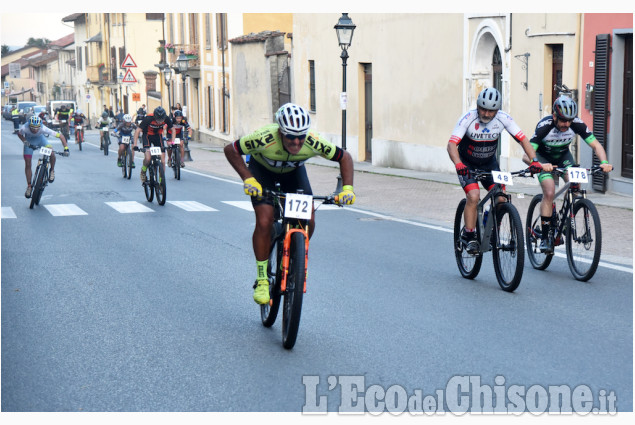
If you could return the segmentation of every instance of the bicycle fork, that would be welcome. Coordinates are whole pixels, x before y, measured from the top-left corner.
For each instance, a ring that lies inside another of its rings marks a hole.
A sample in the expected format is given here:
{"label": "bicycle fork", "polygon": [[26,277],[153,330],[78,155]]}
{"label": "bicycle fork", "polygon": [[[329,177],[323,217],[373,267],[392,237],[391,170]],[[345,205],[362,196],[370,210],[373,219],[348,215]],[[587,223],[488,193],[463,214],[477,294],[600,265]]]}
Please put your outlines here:
{"label": "bicycle fork", "polygon": [[285,293],[287,280],[289,271],[290,253],[290,248],[291,238],[293,234],[298,232],[304,234],[305,244],[304,281],[303,293],[306,293],[306,278],[308,263],[308,255],[309,241],[308,232],[303,228],[293,228],[287,230],[283,244],[282,265],[281,291]]}

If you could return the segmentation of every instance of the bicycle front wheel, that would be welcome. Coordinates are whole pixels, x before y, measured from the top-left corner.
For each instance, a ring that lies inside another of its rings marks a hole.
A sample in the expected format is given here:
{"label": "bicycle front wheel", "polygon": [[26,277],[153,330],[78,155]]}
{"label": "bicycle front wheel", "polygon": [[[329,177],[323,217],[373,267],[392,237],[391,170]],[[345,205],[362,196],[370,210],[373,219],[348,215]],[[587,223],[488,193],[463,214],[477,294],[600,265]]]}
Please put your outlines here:
{"label": "bicycle front wheel", "polygon": [[524,264],[524,247],[522,223],[518,212],[514,205],[508,202],[498,204],[497,209],[497,225],[494,229],[493,259],[495,271],[499,284],[504,291],[513,292],[519,286],[522,276]]}
{"label": "bicycle front wheel", "polygon": [[272,235],[271,252],[269,258],[267,272],[269,282],[270,302],[260,306],[261,310],[261,318],[263,326],[270,327],[275,323],[279,309],[281,296],[280,289],[280,278],[281,280],[280,265],[278,262],[278,252],[281,251],[282,240],[275,238],[280,232],[281,223],[275,222],[272,231]]}
{"label": "bicycle front wheel", "polygon": [[125,148],[121,158],[121,163],[122,175],[124,179],[129,177],[128,176],[128,170],[127,166],[128,158],[128,150],[126,149]]}
{"label": "bicycle front wheel", "polygon": [[80,131],[78,135],[78,139],[79,150],[82,151],[82,144],[84,140],[83,133],[83,131]]}
{"label": "bicycle front wheel", "polygon": [[109,153],[109,147],[110,141],[109,136],[107,132],[104,132],[103,143],[104,147],[103,152],[104,150],[104,154],[106,157]]}
{"label": "bicycle front wheel", "polygon": [[123,163],[124,168],[127,168],[127,179],[130,179],[132,175],[132,166],[134,162],[134,156],[132,151],[129,144],[128,146],[127,144],[125,151],[125,155],[126,159]]}
{"label": "bicycle front wheel", "polygon": [[155,189],[157,201],[159,205],[164,205],[166,201],[166,188],[165,173],[163,164],[160,161],[156,167],[155,178],[156,176],[156,187]]}
{"label": "bicycle front wheel", "polygon": [[155,184],[154,169],[151,165],[148,169],[149,173],[149,176],[147,181],[143,183],[143,185],[147,201],[151,203],[154,198],[154,190]]}
{"label": "bicycle front wheel", "polygon": [[588,281],[596,272],[599,262],[601,253],[602,237],[601,227],[599,215],[595,206],[589,199],[579,199],[573,205],[573,225],[567,225],[567,243],[566,250],[569,267],[575,279],[582,281]]}
{"label": "bicycle front wheel", "polygon": [[31,196],[30,209],[33,209],[34,206],[39,204],[40,199],[43,189],[45,174],[44,169],[46,168],[42,165],[38,165],[35,173],[35,177],[32,183],[32,191]]}
{"label": "bicycle front wheel", "polygon": [[181,161],[180,150],[178,147],[174,149],[173,158],[173,165],[174,175],[175,179],[180,180],[180,173],[181,169],[180,165]]}
{"label": "bicycle front wheel", "polygon": [[[480,270],[482,262],[482,254],[473,255],[468,253],[464,244],[461,240],[462,233],[465,227],[464,216],[464,211],[466,203],[466,199],[462,199],[459,204],[456,211],[454,226],[454,249],[457,265],[462,276],[467,279],[474,279],[478,274]],[[477,239],[480,239],[480,234],[477,225]]]}
{"label": "bicycle front wheel", "polygon": [[526,245],[528,257],[533,267],[538,270],[543,270],[547,268],[553,259],[553,253],[548,254],[541,252],[540,247],[542,240],[541,205],[543,194],[535,195],[530,203],[529,208],[527,213],[525,230],[526,232]]}
{"label": "bicycle front wheel", "polygon": [[295,344],[299,327],[300,320],[305,279],[305,235],[299,232],[291,234],[289,258],[289,271],[286,284],[286,291],[284,295],[282,331],[283,347],[290,350]]}

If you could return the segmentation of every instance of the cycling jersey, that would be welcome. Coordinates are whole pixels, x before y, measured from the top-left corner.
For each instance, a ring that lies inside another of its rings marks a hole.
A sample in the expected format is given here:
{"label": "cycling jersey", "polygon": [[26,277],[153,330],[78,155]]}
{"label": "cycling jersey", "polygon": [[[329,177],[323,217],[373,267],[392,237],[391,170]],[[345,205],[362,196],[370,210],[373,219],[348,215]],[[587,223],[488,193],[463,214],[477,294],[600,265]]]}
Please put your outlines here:
{"label": "cycling jersey", "polygon": [[28,146],[30,144],[36,146],[45,146],[50,143],[45,136],[47,135],[55,137],[59,137],[59,133],[56,132],[43,125],[42,124],[36,132],[32,131],[28,123],[23,124],[18,131],[18,134],[23,136],[26,140],[28,142],[24,144],[23,155],[28,156],[32,155],[33,149]]}
{"label": "cycling jersey", "polygon": [[511,116],[504,112],[499,110],[492,120],[488,123],[484,123],[479,120],[477,108],[467,112],[458,122],[453,130],[449,141],[457,145],[460,157],[462,161],[476,165],[484,164],[488,163],[491,158],[496,156],[499,135],[505,130],[519,143],[525,136],[518,125],[514,121]]}
{"label": "cycling jersey", "polygon": [[129,126],[125,125],[128,123],[121,123],[114,131],[120,135],[127,136],[132,136],[136,130],[137,126],[133,123],[132,124],[131,122]]}
{"label": "cycling jersey", "polygon": [[73,116],[75,124],[75,125],[79,125],[83,124],[83,120],[86,118],[84,114],[81,114],[75,113]]}
{"label": "cycling jersey", "polygon": [[250,154],[252,159],[264,166],[269,171],[280,174],[290,172],[303,165],[309,158],[319,155],[333,161],[340,161],[344,154],[343,150],[325,139],[315,132],[309,131],[301,149],[295,156],[284,150],[278,124],[274,123],[261,128],[249,135],[245,136],[234,142],[235,149],[242,155]]}
{"label": "cycling jersey", "polygon": [[571,124],[567,131],[562,132],[558,129],[552,116],[546,116],[539,121],[530,142],[536,151],[547,158],[555,160],[567,152],[569,152],[569,146],[574,139],[576,135],[580,135],[587,144],[590,144],[597,139],[580,118],[576,117]]}
{"label": "cycling jersey", "polygon": [[57,114],[58,116],[58,120],[61,121],[69,121],[70,119],[70,111],[63,111],[59,110]]}
{"label": "cycling jersey", "polygon": [[188,134],[189,128],[190,128],[189,124],[185,118],[182,118],[180,123],[177,123],[176,120],[173,120],[173,127],[175,134],[175,138],[179,138],[183,139],[184,135]]}
{"label": "cycling jersey", "polygon": [[143,146],[147,148],[152,145],[161,147],[163,152],[163,142],[162,135],[165,126],[169,131],[173,126],[171,119],[167,116],[164,121],[165,122],[159,123],[154,120],[153,114],[147,114],[144,118],[139,126],[143,132],[142,139]]}
{"label": "cycling jersey", "polygon": [[96,127],[99,128],[105,128],[109,127],[109,126],[112,121],[110,118],[102,118],[104,117],[98,119]]}

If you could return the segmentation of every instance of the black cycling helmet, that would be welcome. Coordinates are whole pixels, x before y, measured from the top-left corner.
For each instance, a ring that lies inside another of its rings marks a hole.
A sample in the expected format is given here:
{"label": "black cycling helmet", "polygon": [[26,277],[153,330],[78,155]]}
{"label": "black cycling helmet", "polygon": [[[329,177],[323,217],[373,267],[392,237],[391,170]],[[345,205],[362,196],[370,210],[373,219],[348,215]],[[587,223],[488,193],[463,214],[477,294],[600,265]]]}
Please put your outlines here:
{"label": "black cycling helmet", "polygon": [[153,114],[153,115],[155,119],[164,120],[166,117],[166,113],[163,107],[159,106],[160,107],[155,108]]}
{"label": "black cycling helmet", "polygon": [[174,113],[174,117],[181,117],[183,116],[183,112],[180,110],[176,110]]}
{"label": "black cycling helmet", "polygon": [[145,115],[145,112],[143,108],[139,108],[137,111],[137,115]]}
{"label": "black cycling helmet", "polygon": [[573,120],[577,115],[577,105],[575,101],[569,97],[564,95],[557,98],[553,106],[553,111],[558,119],[563,120]]}
{"label": "black cycling helmet", "polygon": [[61,104],[60,110],[64,111],[68,108],[67,107],[64,103],[62,106]]}

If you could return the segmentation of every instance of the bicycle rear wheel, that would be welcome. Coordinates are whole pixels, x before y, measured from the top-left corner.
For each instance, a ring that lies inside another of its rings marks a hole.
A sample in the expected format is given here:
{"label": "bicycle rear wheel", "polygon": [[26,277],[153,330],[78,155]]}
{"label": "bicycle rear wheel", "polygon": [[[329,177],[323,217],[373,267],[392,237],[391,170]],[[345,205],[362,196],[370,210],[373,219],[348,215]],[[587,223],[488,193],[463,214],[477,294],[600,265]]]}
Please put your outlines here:
{"label": "bicycle rear wheel", "polygon": [[305,235],[299,232],[291,234],[291,239],[289,257],[289,271],[286,284],[286,291],[284,295],[282,331],[283,347],[290,350],[295,344],[299,327],[305,278]]}
{"label": "bicycle rear wheel", "polygon": [[547,268],[553,259],[553,253],[548,254],[541,252],[540,247],[542,240],[541,206],[543,195],[540,194],[533,197],[530,203],[529,208],[527,213],[525,230],[526,232],[526,245],[528,257],[533,267],[538,270],[543,270]]}
{"label": "bicycle rear wheel", "polygon": [[157,201],[159,205],[164,205],[166,201],[166,188],[165,173],[163,164],[159,161],[155,171],[156,185],[155,189]]}
{"label": "bicycle rear wheel", "polygon": [[271,252],[269,258],[267,272],[269,283],[270,303],[261,305],[261,318],[263,326],[270,327],[275,323],[279,309],[281,296],[280,289],[280,278],[281,280],[280,266],[278,262],[278,252],[282,241],[276,238],[276,237],[280,232],[281,223],[275,222],[272,231],[272,237]]}
{"label": "bicycle rear wheel", "polygon": [[180,180],[180,173],[181,169],[180,164],[181,160],[180,153],[180,149],[178,146],[174,151],[172,156],[173,160],[173,167],[175,179]]}
{"label": "bicycle rear wheel", "polygon": [[34,206],[39,204],[40,199],[43,189],[45,174],[44,169],[45,167],[41,164],[37,166],[35,173],[35,177],[32,183],[32,191],[31,196],[30,209],[33,209]]}
{"label": "bicycle rear wheel", "polygon": [[517,289],[522,278],[524,263],[524,247],[522,223],[518,212],[514,205],[508,202],[498,204],[497,209],[497,225],[494,229],[495,242],[492,247],[493,253],[493,259],[496,276],[499,284],[504,291],[511,292]]}
{"label": "bicycle rear wheel", "polygon": [[[458,268],[461,274],[464,278],[471,279],[475,278],[478,274],[480,270],[482,262],[482,254],[477,254],[475,255],[467,253],[464,245],[461,239],[461,235],[465,227],[464,216],[463,215],[466,203],[466,199],[462,199],[459,203],[455,214],[454,231],[454,251]],[[480,239],[480,233],[477,225],[477,239]]]}
{"label": "bicycle rear wheel", "polygon": [[589,199],[579,199],[573,205],[573,215],[574,225],[567,226],[567,243],[566,250],[569,267],[575,279],[582,281],[588,281],[595,274],[600,260],[602,240],[602,233],[599,215],[595,206]]}
{"label": "bicycle rear wheel", "polygon": [[132,151],[130,147],[130,145],[126,145],[125,151],[126,161],[122,164],[124,168],[127,168],[127,179],[130,179],[132,175],[132,167],[134,160],[134,156]]}

